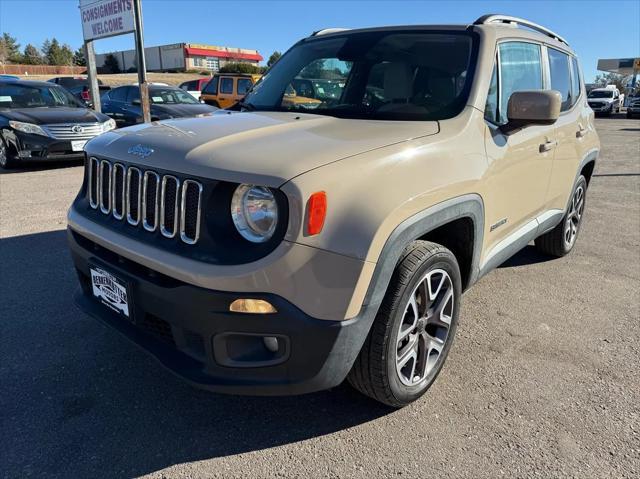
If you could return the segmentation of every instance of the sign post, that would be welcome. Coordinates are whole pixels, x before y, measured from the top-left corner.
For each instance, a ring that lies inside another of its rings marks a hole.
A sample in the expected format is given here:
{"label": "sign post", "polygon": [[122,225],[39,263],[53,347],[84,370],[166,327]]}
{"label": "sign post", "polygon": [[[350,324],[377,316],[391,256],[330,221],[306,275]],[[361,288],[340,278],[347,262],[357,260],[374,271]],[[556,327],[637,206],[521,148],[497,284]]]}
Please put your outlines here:
{"label": "sign post", "polygon": [[144,50],[142,16],[140,0],[134,0],[135,29],[136,49],[138,75],[138,79],[140,91],[141,105],[143,117],[143,121],[146,123],[150,122],[150,109],[147,78],[146,75],[146,62]]}
{"label": "sign post", "polygon": [[98,39],[135,32],[137,63],[143,118],[144,122],[150,122],[150,112],[147,80],[146,79],[146,63],[144,54],[141,0],[79,0],[87,66],[90,95],[95,109],[100,112],[100,101],[93,41]]}
{"label": "sign post", "polygon": [[101,112],[101,103],[97,78],[97,72],[93,42],[93,40],[89,40],[85,42],[84,47],[85,57],[87,65],[87,71],[90,96],[93,105],[93,109],[98,112]]}

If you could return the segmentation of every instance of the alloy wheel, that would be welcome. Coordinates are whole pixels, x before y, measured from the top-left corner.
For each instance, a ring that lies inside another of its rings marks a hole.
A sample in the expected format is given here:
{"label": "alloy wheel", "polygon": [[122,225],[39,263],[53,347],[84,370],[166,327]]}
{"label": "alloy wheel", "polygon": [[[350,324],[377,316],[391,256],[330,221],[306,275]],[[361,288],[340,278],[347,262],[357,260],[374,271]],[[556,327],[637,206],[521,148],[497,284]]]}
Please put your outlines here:
{"label": "alloy wheel", "polygon": [[401,382],[407,386],[414,386],[424,381],[440,360],[445,358],[443,352],[446,342],[449,338],[449,332],[454,311],[454,289],[452,281],[448,273],[441,269],[435,269],[428,272],[417,285],[410,296],[398,331],[396,347],[396,371]]}
{"label": "alloy wheel", "polygon": [[565,245],[569,249],[572,247],[575,241],[580,224],[581,219],[584,211],[585,202],[584,201],[584,190],[583,185],[579,185],[574,192],[571,202],[570,208],[565,221],[564,236]]}
{"label": "alloy wheel", "polygon": [[7,157],[8,153],[3,141],[0,138],[0,166],[5,167],[7,164]]}

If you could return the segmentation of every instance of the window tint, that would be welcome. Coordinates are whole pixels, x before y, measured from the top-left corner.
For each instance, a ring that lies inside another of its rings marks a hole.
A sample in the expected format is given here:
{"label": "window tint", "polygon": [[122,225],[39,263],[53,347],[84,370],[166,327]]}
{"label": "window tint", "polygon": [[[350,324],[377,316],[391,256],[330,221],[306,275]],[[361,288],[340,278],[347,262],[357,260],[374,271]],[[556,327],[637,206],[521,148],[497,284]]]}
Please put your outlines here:
{"label": "window tint", "polygon": [[122,102],[126,101],[126,99],[128,87],[119,87],[121,88],[116,88],[110,91],[109,96],[112,102],[113,101],[118,101]]}
{"label": "window tint", "polygon": [[128,87],[127,103],[132,103],[136,100],[139,101],[140,99],[140,91],[138,87]]}
{"label": "window tint", "polygon": [[569,66],[569,56],[555,49],[549,48],[548,51],[550,67],[551,85],[551,89],[559,91],[562,97],[561,111],[565,111],[571,107],[572,103],[571,94],[571,84]]}
{"label": "window tint", "polygon": [[218,87],[219,77],[214,77],[207,83],[203,90],[203,93],[212,95],[216,95],[217,93]]}
{"label": "window tint", "polygon": [[543,83],[541,63],[541,53],[540,46],[536,44],[523,42],[506,42],[499,45],[500,59],[500,100],[498,116],[498,124],[505,124],[507,121],[507,109],[508,101],[512,93],[516,91],[529,90],[536,90],[543,89]]}
{"label": "window tint", "polygon": [[572,101],[573,105],[577,101],[580,95],[581,85],[581,78],[579,66],[576,58],[572,56],[571,60],[572,66]]}
{"label": "window tint", "polygon": [[485,107],[485,119],[493,123],[498,123],[498,78],[497,61],[494,66],[486,102]]}
{"label": "window tint", "polygon": [[246,78],[242,78],[237,80],[237,91],[238,95],[244,95],[249,90],[252,85],[252,81],[250,79]]}
{"label": "window tint", "polygon": [[233,92],[233,78],[223,77],[220,82],[220,93],[223,94],[232,94]]}

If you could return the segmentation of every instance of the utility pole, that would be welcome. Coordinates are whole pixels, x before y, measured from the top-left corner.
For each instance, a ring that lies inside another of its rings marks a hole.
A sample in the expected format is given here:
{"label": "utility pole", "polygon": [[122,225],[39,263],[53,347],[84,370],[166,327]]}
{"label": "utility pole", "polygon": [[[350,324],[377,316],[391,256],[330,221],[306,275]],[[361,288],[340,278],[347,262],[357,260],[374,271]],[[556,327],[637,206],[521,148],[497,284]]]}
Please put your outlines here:
{"label": "utility pole", "polygon": [[87,66],[87,70],[89,87],[90,97],[93,105],[93,109],[98,112],[101,112],[101,104],[98,84],[96,63],[93,40],[87,40],[84,45],[84,50]]}
{"label": "utility pole", "polygon": [[135,41],[136,45],[136,52],[138,72],[138,80],[140,92],[141,105],[143,117],[143,121],[147,123],[151,121],[150,116],[150,109],[147,78],[146,73],[146,63],[144,50],[141,0],[134,0]]}

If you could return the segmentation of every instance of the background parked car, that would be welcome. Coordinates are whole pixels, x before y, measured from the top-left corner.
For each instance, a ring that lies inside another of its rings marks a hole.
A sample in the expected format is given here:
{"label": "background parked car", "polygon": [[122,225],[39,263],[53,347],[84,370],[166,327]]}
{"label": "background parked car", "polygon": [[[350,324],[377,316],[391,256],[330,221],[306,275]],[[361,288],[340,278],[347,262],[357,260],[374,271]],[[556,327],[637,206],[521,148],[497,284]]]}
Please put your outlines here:
{"label": "background parked car", "polygon": [[107,116],[84,107],[72,94],[60,86],[45,82],[0,79],[0,167],[6,168],[19,161],[33,160],[82,158],[84,145],[90,139],[104,132],[115,128],[115,122]]}
{"label": "background parked car", "polygon": [[211,77],[207,77],[205,78],[198,79],[180,83],[179,87],[186,91],[197,99],[200,99],[201,92],[207,84],[211,79]]}
{"label": "background parked car", "polygon": [[[161,86],[154,84],[149,87],[151,114],[152,121],[182,117],[206,116],[212,114],[218,108],[202,104],[187,92],[179,88],[170,86]],[[140,92],[137,86],[122,86],[111,90],[102,97],[102,111],[115,120],[118,126],[129,126],[142,122],[142,111],[140,103]]]}
{"label": "background parked car", "polygon": [[251,87],[262,77],[258,74],[221,73],[215,75],[207,84],[202,91],[200,98],[207,104],[221,108],[227,108],[242,100]]}
{"label": "background parked car", "polygon": [[[93,107],[90,96],[88,79],[81,77],[57,77],[47,81],[49,82],[57,84],[65,88],[73,94],[81,103],[90,108]],[[105,84],[100,80],[98,78],[98,84],[99,92],[101,96],[112,88]]]}

